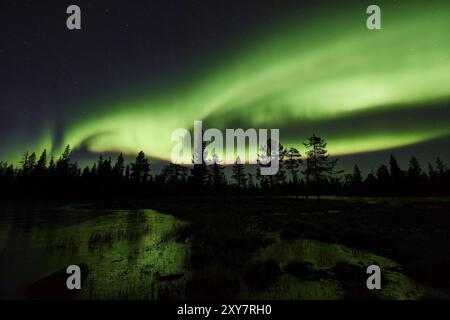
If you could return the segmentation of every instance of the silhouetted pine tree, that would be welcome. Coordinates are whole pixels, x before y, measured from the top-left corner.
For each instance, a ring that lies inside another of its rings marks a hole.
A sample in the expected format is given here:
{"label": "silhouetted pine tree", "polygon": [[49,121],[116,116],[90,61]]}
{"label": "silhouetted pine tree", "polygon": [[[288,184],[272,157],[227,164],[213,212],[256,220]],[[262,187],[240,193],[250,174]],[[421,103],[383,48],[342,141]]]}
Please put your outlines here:
{"label": "silhouetted pine tree", "polygon": [[133,183],[140,184],[144,184],[148,182],[150,169],[150,165],[147,158],[145,157],[145,153],[142,151],[140,151],[137,157],[135,162],[131,166],[131,180]]}
{"label": "silhouetted pine tree", "polygon": [[286,161],[285,159],[287,169],[290,173],[291,177],[291,183],[292,187],[291,190],[295,195],[296,198],[298,198],[298,177],[299,167],[302,162],[301,155],[299,151],[295,148],[291,147],[285,153]]}
{"label": "silhouetted pine tree", "polygon": [[241,162],[241,160],[239,156],[238,156],[233,166],[232,172],[233,172],[232,176],[231,176],[233,180],[234,178],[235,184],[238,188],[243,189],[246,187],[246,183],[247,179],[245,172],[244,166]]}
{"label": "silhouetted pine tree", "polygon": [[310,189],[311,183],[312,180],[315,189],[317,198],[319,198],[320,194],[320,186],[326,179],[332,175],[335,167],[337,163],[337,159],[330,161],[328,152],[326,140],[319,137],[314,134],[310,137],[309,137],[307,141],[303,143],[306,149],[306,166],[303,172],[306,177],[307,181],[307,188]]}
{"label": "silhouetted pine tree", "polygon": [[163,180],[164,183],[175,184],[184,184],[186,181],[188,170],[188,168],[179,164],[171,163],[164,167],[164,168],[162,172]]}
{"label": "silhouetted pine tree", "polygon": [[255,183],[253,178],[253,174],[249,173],[247,173],[247,179],[248,183],[247,184],[249,189],[254,189],[255,187]]}
{"label": "silhouetted pine tree", "polygon": [[375,174],[372,172],[370,172],[364,180],[363,183],[365,192],[368,194],[377,194],[378,187],[377,182],[377,180]]}
{"label": "silhouetted pine tree", "polygon": [[279,169],[277,173],[273,176],[273,181],[274,187],[276,187],[280,188],[280,186],[286,183],[286,179],[285,164],[284,160],[280,160],[279,165]]}
{"label": "silhouetted pine tree", "polygon": [[397,194],[401,194],[403,192],[404,173],[400,168],[394,156],[390,154],[390,158],[389,163],[390,169],[391,185],[389,189],[389,192]]}
{"label": "silhouetted pine tree", "polygon": [[113,176],[116,181],[120,181],[123,180],[124,176],[124,168],[125,170],[124,162],[124,158],[122,153],[120,153],[112,170],[112,172]]}
{"label": "silhouetted pine tree", "polygon": [[55,163],[54,158],[52,155],[48,164],[47,173],[47,178],[48,183],[53,183],[56,177],[56,167]]}
{"label": "silhouetted pine tree", "polygon": [[207,152],[205,149],[205,143],[202,141],[201,150],[194,150],[192,160],[193,166],[191,169],[191,175],[189,178],[189,182],[195,187],[194,191],[198,191],[204,187],[208,181],[209,176],[208,172],[208,168],[204,160],[207,158]]}
{"label": "silhouetted pine tree", "polygon": [[358,166],[356,165],[355,164],[353,172],[350,178],[350,184],[351,182],[350,190],[352,194],[359,195],[363,192],[362,187],[363,177],[362,179],[362,174]]}
{"label": "silhouetted pine tree", "polygon": [[226,185],[226,180],[223,170],[224,172],[224,166],[221,165],[221,161],[217,155],[214,155],[212,160],[213,162],[210,172],[210,180],[213,187],[217,189],[222,187]]}
{"label": "silhouetted pine tree", "polygon": [[111,158],[104,160],[102,155],[100,155],[99,158],[97,168],[97,174],[101,181],[106,182],[109,180],[110,180],[112,171],[111,162]]}
{"label": "silhouetted pine tree", "polygon": [[[266,144],[261,147],[258,156],[258,164],[257,177],[259,178],[261,187],[266,186],[269,188],[270,194],[272,196],[274,190],[277,185],[284,182],[286,178],[283,167],[283,160],[285,156],[286,151],[282,144],[280,143],[277,144],[273,150],[272,143],[271,139],[268,139]],[[261,168],[265,168],[274,167],[272,164],[273,161],[278,161],[278,170],[276,174],[270,174],[263,176],[261,173]]]}
{"label": "silhouetted pine tree", "polygon": [[14,181],[15,172],[14,167],[12,164],[10,165],[9,166],[7,162],[0,162],[0,175],[1,183],[5,185],[6,187],[8,184],[12,184]]}
{"label": "silhouetted pine tree", "polygon": [[269,183],[269,179],[267,175],[262,175],[261,172],[261,166],[258,161],[258,165],[256,169],[256,178],[258,182],[259,187],[263,193],[265,193],[269,191],[270,187]]}
{"label": "silhouetted pine tree", "polygon": [[55,170],[55,175],[58,179],[62,179],[70,177],[70,162],[71,152],[70,145],[67,145],[64,150],[61,156],[56,163]]}
{"label": "silhouetted pine tree", "polygon": [[35,154],[34,152],[30,154],[29,154],[28,150],[24,155],[21,161],[21,165],[22,165],[21,169],[21,173],[22,177],[29,177],[34,169],[36,158]]}
{"label": "silhouetted pine tree", "polygon": [[422,175],[422,170],[418,161],[413,155],[409,161],[408,176],[411,179],[420,179],[420,178]]}
{"label": "silhouetted pine tree", "polygon": [[124,179],[127,183],[128,182],[130,181],[130,165],[127,165],[125,170],[125,174]]}
{"label": "silhouetted pine tree", "polygon": [[430,190],[429,190],[431,194],[438,194],[438,186],[439,182],[438,175],[437,171],[436,171],[431,163],[432,162],[428,162],[428,175],[429,181],[430,187],[429,185]]}
{"label": "silhouetted pine tree", "polygon": [[97,167],[96,163],[94,163],[90,172],[90,176],[93,181],[95,181],[97,178]]}
{"label": "silhouetted pine tree", "polygon": [[437,157],[435,162],[438,175],[438,183],[436,187],[437,191],[438,189],[438,194],[442,195],[446,194],[450,194],[450,187],[449,189],[450,180],[448,170],[444,164],[440,157]]}
{"label": "silhouetted pine tree", "polygon": [[47,153],[45,148],[36,164],[35,168],[34,169],[34,175],[39,178],[42,178],[46,175],[47,171]]}
{"label": "silhouetted pine tree", "polygon": [[409,167],[407,172],[408,184],[409,193],[415,195],[416,195],[422,192],[421,191],[425,190],[425,186],[427,179],[427,178],[423,173],[420,165],[417,159],[413,156],[410,160],[409,163]]}
{"label": "silhouetted pine tree", "polygon": [[90,171],[89,166],[86,166],[83,171],[82,173],[82,177],[83,181],[88,182],[90,179],[91,175]]}
{"label": "silhouetted pine tree", "polygon": [[292,181],[295,185],[298,181],[298,175],[299,167],[302,162],[301,155],[299,151],[295,148],[291,148],[285,153],[286,159],[286,167],[287,169],[290,173]]}
{"label": "silhouetted pine tree", "polygon": [[377,177],[377,185],[380,192],[380,193],[384,195],[389,194],[389,188],[391,180],[390,174],[388,169],[386,165],[382,164],[377,170],[376,179]]}

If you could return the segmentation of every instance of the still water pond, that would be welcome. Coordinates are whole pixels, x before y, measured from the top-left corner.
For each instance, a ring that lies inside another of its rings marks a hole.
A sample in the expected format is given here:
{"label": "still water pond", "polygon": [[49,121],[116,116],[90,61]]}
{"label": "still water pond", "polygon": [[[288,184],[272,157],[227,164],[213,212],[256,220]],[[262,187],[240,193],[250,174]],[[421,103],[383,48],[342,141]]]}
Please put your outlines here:
{"label": "still water pond", "polygon": [[[56,208],[22,209],[2,208],[0,213],[0,299],[23,299],[26,289],[30,284],[72,264],[87,263],[90,272],[76,298],[81,299],[150,299],[185,298],[186,284],[193,280],[193,274],[198,274],[191,266],[191,242],[180,238],[177,231],[187,223],[153,210],[99,210],[62,207]],[[300,239],[288,241],[278,238],[270,245],[261,249],[248,259],[247,264],[263,265],[268,261],[274,262],[281,271],[276,280],[263,290],[257,290],[247,285],[245,279],[238,270],[228,270],[239,283],[239,291],[235,298],[250,299],[328,299],[355,298],[347,295],[349,289],[346,284],[355,282],[365,291],[365,267],[371,264],[380,265],[383,271],[383,290],[374,294],[375,298],[390,299],[419,299],[427,294],[427,288],[420,287],[402,273],[401,267],[391,260],[364,251],[308,239]],[[212,270],[210,277],[220,276],[216,270]]]}
{"label": "still water pond", "polygon": [[[189,277],[189,244],[175,241],[176,231],[183,223],[172,216],[161,214],[152,210],[123,211],[119,210],[85,210],[66,208],[56,209],[35,209],[31,211],[4,211],[0,227],[0,298],[23,298],[25,288],[32,283],[71,264],[87,263],[90,272],[78,297],[82,299],[122,298],[139,299],[154,299],[168,295],[182,298],[185,284]],[[176,275],[171,281],[165,281],[165,276]]]}

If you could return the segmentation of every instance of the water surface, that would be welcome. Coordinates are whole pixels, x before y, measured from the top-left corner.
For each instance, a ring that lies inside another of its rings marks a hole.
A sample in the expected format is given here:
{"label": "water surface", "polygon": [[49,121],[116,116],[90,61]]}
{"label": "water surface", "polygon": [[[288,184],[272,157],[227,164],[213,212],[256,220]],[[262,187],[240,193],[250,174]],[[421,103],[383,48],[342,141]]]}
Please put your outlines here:
{"label": "water surface", "polygon": [[[84,299],[108,299],[121,298],[138,299],[179,298],[183,298],[185,282],[189,279],[189,244],[175,241],[176,231],[183,223],[172,216],[162,214],[152,210],[107,210],[73,209],[68,207],[13,210],[3,210],[0,227],[1,256],[0,261],[0,297],[19,299],[24,298],[24,289],[33,282],[46,276],[71,264],[87,263],[90,273],[77,297]],[[164,277],[175,274],[177,279],[166,281]]]}

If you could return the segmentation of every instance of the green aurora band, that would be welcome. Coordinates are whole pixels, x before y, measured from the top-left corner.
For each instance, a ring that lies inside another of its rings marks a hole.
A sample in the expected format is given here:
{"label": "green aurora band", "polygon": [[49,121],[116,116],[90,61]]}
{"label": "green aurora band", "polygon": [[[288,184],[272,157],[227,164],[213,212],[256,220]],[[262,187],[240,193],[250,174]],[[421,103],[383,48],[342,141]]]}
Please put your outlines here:
{"label": "green aurora band", "polygon": [[169,139],[176,128],[192,128],[194,120],[203,120],[208,127],[225,128],[279,128],[282,144],[302,149],[302,141],[313,132],[328,138],[331,155],[340,155],[381,150],[414,144],[450,135],[450,115],[448,111],[450,94],[450,2],[437,4],[432,1],[420,5],[406,3],[401,7],[394,6],[391,2],[379,2],[382,12],[382,29],[371,31],[366,28],[365,6],[332,12],[323,11],[320,17],[314,16],[285,22],[272,29],[272,33],[257,37],[249,44],[243,45],[235,55],[217,58],[214,64],[197,71],[192,77],[180,84],[157,90],[153,89],[135,99],[109,101],[103,106],[94,106],[84,116],[74,116],[64,130],[63,143],[54,146],[51,128],[34,146],[37,150],[46,148],[56,153],[61,151],[65,143],[75,148],[85,148],[93,153],[116,152],[135,154],[142,149],[152,158],[169,159],[174,143]]}

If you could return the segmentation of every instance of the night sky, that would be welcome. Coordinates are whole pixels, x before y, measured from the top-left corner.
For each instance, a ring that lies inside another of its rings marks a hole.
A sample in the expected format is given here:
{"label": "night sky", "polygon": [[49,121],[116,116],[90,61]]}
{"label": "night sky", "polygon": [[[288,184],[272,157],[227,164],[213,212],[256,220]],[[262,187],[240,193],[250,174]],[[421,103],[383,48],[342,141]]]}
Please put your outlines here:
{"label": "night sky", "polygon": [[[438,156],[450,162],[450,1],[374,1],[382,9],[382,30],[369,31],[366,27],[366,7],[373,2],[358,1],[314,1],[8,1],[2,0],[0,7],[0,159],[16,163],[27,149],[39,153],[45,148],[57,156],[68,143],[75,151],[75,158],[81,162],[93,161],[100,153],[111,154],[123,152],[130,156],[142,150],[154,159],[168,160],[174,143],[170,141],[171,132],[177,128],[192,128],[194,120],[204,120],[207,126],[221,128],[280,128],[281,143],[302,148],[301,142],[313,132],[328,139],[330,154],[340,157],[344,168],[358,162],[365,171],[386,161],[392,152],[403,166],[414,153],[424,165]],[[71,4],[80,5],[82,12],[82,31],[71,31],[66,28],[66,8]]]}

